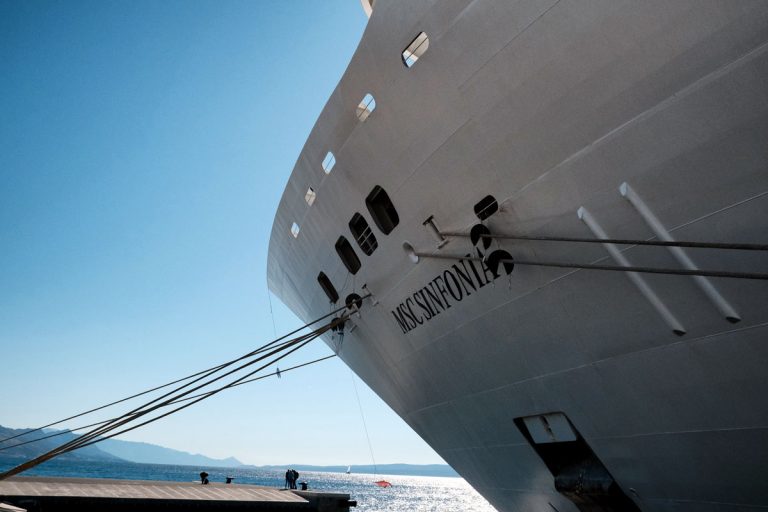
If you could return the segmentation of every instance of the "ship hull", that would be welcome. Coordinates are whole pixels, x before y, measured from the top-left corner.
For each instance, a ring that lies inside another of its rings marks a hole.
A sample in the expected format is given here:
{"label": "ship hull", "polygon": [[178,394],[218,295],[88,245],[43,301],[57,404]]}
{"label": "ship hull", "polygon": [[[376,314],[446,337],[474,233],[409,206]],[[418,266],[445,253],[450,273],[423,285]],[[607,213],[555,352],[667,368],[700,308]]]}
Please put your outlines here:
{"label": "ship hull", "polygon": [[[690,276],[660,274],[632,276],[625,272],[517,265],[509,276],[471,258],[499,249],[522,261],[686,269],[680,254],[659,246],[615,245],[621,257],[602,244],[498,239],[487,249],[459,236],[440,243],[424,220],[431,218],[443,231],[466,232],[480,222],[473,207],[488,194],[496,199],[500,210],[483,222],[492,233],[580,238],[657,239],[659,226],[671,239],[731,243],[765,243],[768,236],[768,3],[761,1],[485,1],[396,2],[378,1],[354,58],[312,132],[294,170],[275,219],[269,253],[268,277],[271,290],[305,321],[328,312],[328,299],[316,280],[324,272],[342,296],[371,293],[348,326],[343,346],[329,338],[326,343],[409,425],[500,511],[584,510],[559,489],[552,468],[522,427],[521,418],[561,413],[632,505],[643,511],[742,511],[768,508],[768,488],[761,480],[768,463],[768,344],[768,282],[754,279],[709,278],[709,288]],[[399,224],[387,235],[373,228],[379,247],[368,257],[352,242],[363,265],[351,276],[333,247],[356,212],[371,219],[364,200],[376,185],[385,188],[399,214]],[[697,268],[747,273],[768,273],[766,252],[684,248],[683,256]],[[429,48],[412,68],[404,67],[400,53],[421,30],[429,36]],[[355,116],[355,106],[367,92],[376,98],[376,109],[363,123]],[[410,258],[405,243],[422,253],[465,259]],[[332,150],[337,164],[327,175],[319,163]],[[311,207],[303,198],[309,185],[318,195]],[[299,237],[290,234],[293,221],[300,225]]]}

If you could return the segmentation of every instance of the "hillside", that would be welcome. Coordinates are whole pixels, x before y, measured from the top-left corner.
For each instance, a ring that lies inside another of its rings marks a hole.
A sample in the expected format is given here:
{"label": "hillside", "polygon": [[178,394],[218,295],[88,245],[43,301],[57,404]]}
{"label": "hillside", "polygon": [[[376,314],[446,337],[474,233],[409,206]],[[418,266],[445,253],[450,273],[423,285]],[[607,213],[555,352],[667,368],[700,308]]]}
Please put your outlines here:
{"label": "hillside", "polygon": [[[237,467],[243,464],[233,457],[222,459],[216,459],[198,454],[193,454],[147,443],[107,439],[95,445],[86,447],[59,457],[62,459],[104,461],[116,461],[123,460],[131,462],[157,464],[226,467]],[[48,429],[43,432],[37,432],[4,442],[0,442],[0,457],[5,458],[31,459],[38,456],[74,439],[76,435],[68,431],[59,431]],[[0,426],[0,440],[15,436],[32,429],[12,429]],[[47,439],[43,439],[36,443],[22,444],[28,441],[58,433],[60,435]]]}
{"label": "hillside", "polygon": [[[0,456],[7,458],[30,459],[34,458],[76,438],[76,435],[68,431],[59,431],[64,433],[55,437],[28,444],[22,444],[31,440],[40,438],[57,432],[47,430],[42,432],[36,432],[5,442],[0,443]],[[106,461],[117,461],[121,458],[101,450],[97,445],[82,448],[76,451],[59,456],[60,459]],[[27,432],[32,429],[12,429],[0,426],[0,440],[5,439]]]}
{"label": "hillside", "polygon": [[227,467],[237,467],[242,466],[241,462],[233,457],[222,459],[211,458],[204,455],[180,451],[148,443],[125,441],[114,439],[108,439],[98,444],[103,451],[132,462],[145,463],[200,466]]}
{"label": "hillside", "polygon": [[[140,463],[232,468],[241,467],[283,471],[290,466],[298,471],[343,472],[347,471],[347,466],[325,466],[298,464],[253,466],[245,465],[235,458],[217,459],[198,454],[194,454],[147,443],[107,439],[97,444],[60,456],[60,460],[95,461],[107,462],[126,461]],[[75,434],[68,431],[47,430],[43,432],[37,432],[11,440],[5,443],[0,442],[0,458],[9,459],[29,460],[75,438]],[[350,472],[357,474],[401,475],[454,477],[459,475],[449,466],[442,464],[419,465],[407,464],[383,464],[375,467],[371,465],[353,465]],[[0,426],[0,440],[26,432],[31,429],[12,429]],[[57,436],[34,443],[21,445],[21,443],[58,432],[64,432]]]}

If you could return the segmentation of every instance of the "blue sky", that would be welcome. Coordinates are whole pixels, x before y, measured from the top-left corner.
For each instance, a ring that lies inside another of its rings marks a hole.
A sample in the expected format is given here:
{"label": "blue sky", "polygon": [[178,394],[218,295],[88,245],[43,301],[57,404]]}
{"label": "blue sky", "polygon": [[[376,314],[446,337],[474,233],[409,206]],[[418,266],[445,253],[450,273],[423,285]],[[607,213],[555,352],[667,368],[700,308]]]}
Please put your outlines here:
{"label": "blue sky", "polygon": [[[16,428],[36,426],[234,358],[275,337],[265,280],[267,247],[274,213],[293,165],[322,107],[345,70],[368,20],[356,0],[289,1],[130,1],[32,2],[0,1],[0,334],[2,402],[0,424]],[[234,390],[124,437],[218,457],[234,456],[250,464],[369,464],[371,460],[349,370],[337,359]],[[377,462],[436,463],[442,460],[358,379],[358,386]],[[271,300],[278,335],[301,323],[276,299]],[[288,366],[332,353],[319,341],[283,364]]]}

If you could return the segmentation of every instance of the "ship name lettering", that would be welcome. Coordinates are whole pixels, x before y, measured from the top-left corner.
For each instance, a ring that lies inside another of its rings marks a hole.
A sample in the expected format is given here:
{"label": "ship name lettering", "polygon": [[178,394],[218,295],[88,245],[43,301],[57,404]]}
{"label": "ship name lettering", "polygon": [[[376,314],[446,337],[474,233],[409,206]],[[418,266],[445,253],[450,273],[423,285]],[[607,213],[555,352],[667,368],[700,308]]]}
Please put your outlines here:
{"label": "ship name lettering", "polygon": [[[428,286],[423,288],[429,300],[430,305],[433,306],[437,313],[439,313],[446,308],[439,297],[439,292],[434,291],[434,282],[430,282]],[[440,310],[436,309],[438,304],[440,306]]]}
{"label": "ship name lettering", "polygon": [[426,300],[424,297],[424,290],[420,290],[412,296],[417,305],[429,316],[425,316],[425,320],[429,320],[437,313],[434,313],[426,302]]}
{"label": "ship name lettering", "polygon": [[[471,291],[476,291],[498,278],[500,274],[492,272],[482,261],[478,262],[462,259],[429,281],[426,285],[406,297],[391,313],[402,332],[406,334],[421,325],[435,318],[442,312],[472,295]],[[482,253],[477,249],[477,255],[482,258]],[[470,257],[471,253],[465,256]]]}

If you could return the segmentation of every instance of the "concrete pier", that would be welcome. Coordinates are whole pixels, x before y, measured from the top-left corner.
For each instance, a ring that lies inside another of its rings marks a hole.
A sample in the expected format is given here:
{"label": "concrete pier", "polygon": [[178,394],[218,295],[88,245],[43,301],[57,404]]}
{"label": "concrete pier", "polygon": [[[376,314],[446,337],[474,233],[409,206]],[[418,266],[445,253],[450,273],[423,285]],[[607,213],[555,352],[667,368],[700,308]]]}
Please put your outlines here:
{"label": "concrete pier", "polygon": [[159,511],[212,511],[216,510],[268,512],[347,512],[357,503],[350,501],[348,494],[307,491],[293,491],[255,485],[233,484],[214,484],[203,485],[193,482],[177,482],[39,477],[13,477],[0,482],[0,501],[25,509],[30,512],[87,511],[115,511],[136,512]]}

